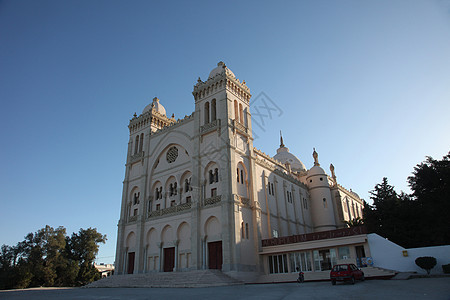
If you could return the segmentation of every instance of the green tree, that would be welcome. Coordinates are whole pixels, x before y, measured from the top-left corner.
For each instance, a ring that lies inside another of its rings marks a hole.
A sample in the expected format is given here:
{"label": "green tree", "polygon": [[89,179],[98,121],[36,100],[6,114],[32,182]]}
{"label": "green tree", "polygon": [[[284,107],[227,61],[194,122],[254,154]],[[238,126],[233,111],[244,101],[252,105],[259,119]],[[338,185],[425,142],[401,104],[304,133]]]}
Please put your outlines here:
{"label": "green tree", "polygon": [[415,247],[418,243],[418,239],[416,234],[417,220],[417,210],[414,203],[409,196],[403,193],[399,195],[395,190],[394,186],[389,185],[387,178],[383,178],[382,183],[376,185],[374,189],[370,192],[373,205],[366,204],[363,211],[364,219],[364,223],[369,232],[374,232],[404,247]]}
{"label": "green tree", "polygon": [[425,161],[415,167],[412,176],[408,177],[409,186],[413,192],[412,197],[421,213],[421,217],[418,221],[420,224],[419,234],[426,239],[426,246],[445,245],[450,244],[450,218],[447,216],[450,211],[450,152],[440,160],[436,160],[431,157],[427,157]]}
{"label": "green tree", "polygon": [[344,223],[348,226],[346,227],[352,228],[350,227],[355,227],[364,225],[364,222],[362,218],[358,217],[348,221],[344,221]]}
{"label": "green tree", "polygon": [[73,233],[71,237],[67,239],[69,254],[70,259],[79,263],[79,271],[77,277],[77,281],[81,284],[86,284],[91,282],[100,278],[100,273],[95,268],[93,264],[96,256],[98,253],[100,243],[105,243],[107,239],[106,236],[100,233],[94,228],[89,228],[87,229],[82,229],[77,233]]}

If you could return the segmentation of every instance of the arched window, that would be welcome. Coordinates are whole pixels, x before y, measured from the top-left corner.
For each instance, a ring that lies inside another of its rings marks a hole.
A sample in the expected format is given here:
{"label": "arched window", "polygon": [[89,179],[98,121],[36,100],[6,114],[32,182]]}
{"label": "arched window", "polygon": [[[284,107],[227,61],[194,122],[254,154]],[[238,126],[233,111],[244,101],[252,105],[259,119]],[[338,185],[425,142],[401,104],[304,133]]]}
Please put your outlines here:
{"label": "arched window", "polygon": [[209,184],[215,183],[214,182],[214,175],[212,170],[209,170]]}
{"label": "arched window", "polygon": [[242,185],[244,182],[243,170],[240,170],[241,182]]}
{"label": "arched window", "polygon": [[241,225],[241,239],[245,239],[244,230],[244,222],[242,222]]}
{"label": "arched window", "polygon": [[135,139],[135,149],[134,153],[136,154],[138,152],[139,144],[139,135],[137,135]]}
{"label": "arched window", "polygon": [[247,222],[245,225],[245,230],[246,238],[249,239],[249,226]]}
{"label": "arched window", "polygon": [[213,99],[211,103],[211,121],[215,121],[216,119],[216,99]]}
{"label": "arched window", "polygon": [[240,182],[239,178],[240,174],[239,176],[240,172],[239,174],[239,168],[237,168],[237,182],[239,183]]}
{"label": "arched window", "polygon": [[141,152],[143,148],[144,133],[141,133],[140,139],[139,152]]}
{"label": "arched window", "polygon": [[209,102],[206,102],[204,106],[204,124],[208,124],[210,122],[209,119],[210,121],[209,116]]}
{"label": "arched window", "polygon": [[214,175],[214,181],[217,182],[218,182],[218,168],[215,168]]}
{"label": "arched window", "polygon": [[239,114],[240,118],[239,116],[240,122],[242,124],[244,124],[244,120],[243,109],[242,104],[239,104]]}
{"label": "arched window", "polygon": [[237,100],[234,100],[234,119],[237,121],[239,121],[239,116],[238,105]]}

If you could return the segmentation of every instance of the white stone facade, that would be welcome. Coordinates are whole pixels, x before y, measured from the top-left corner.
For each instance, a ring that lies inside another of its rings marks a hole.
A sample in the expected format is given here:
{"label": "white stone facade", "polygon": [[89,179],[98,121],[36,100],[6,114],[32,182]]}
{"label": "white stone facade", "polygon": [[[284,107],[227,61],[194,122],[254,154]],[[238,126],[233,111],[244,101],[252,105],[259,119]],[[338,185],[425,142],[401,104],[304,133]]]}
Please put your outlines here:
{"label": "white stone facade", "polygon": [[317,154],[314,150],[315,165],[309,170],[284,146],[283,140],[274,158],[265,154],[253,147],[252,126],[249,102],[251,97],[250,91],[244,82],[240,82],[221,61],[205,81],[199,80],[194,87],[195,111],[181,120],[167,117],[165,109],[156,98],[146,107],[141,115],[132,117],[129,125],[130,135],[118,232],[116,259],[116,274],[197,270],[211,268],[231,273],[250,272],[257,274],[267,273],[267,263],[262,253],[261,240],[276,237],[296,235],[344,228],[345,221],[362,215],[363,201],[354,193],[337,184],[334,167],[330,166],[332,175],[328,176],[320,166]]}

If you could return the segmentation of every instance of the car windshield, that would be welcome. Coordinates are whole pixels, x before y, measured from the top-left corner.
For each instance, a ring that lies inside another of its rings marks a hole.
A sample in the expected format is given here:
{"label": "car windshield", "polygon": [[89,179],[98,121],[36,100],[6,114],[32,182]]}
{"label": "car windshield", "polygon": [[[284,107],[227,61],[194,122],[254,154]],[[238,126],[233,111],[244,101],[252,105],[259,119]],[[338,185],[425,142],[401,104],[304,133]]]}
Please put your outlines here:
{"label": "car windshield", "polygon": [[346,271],[348,270],[348,266],[346,265],[337,265],[334,267],[334,271],[338,272],[342,271]]}

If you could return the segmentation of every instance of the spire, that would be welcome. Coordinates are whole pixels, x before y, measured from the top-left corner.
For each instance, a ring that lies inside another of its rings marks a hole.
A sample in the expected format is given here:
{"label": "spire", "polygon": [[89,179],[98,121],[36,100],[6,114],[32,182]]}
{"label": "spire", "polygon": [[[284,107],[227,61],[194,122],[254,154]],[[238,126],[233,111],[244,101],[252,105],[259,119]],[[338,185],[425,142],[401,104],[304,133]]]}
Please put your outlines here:
{"label": "spire", "polygon": [[285,147],[285,145],[284,145],[281,131],[280,129],[280,148]]}
{"label": "spire", "polygon": [[319,162],[318,161],[318,154],[315,149],[314,147],[313,149],[313,154],[314,162],[314,166],[320,166]]}

